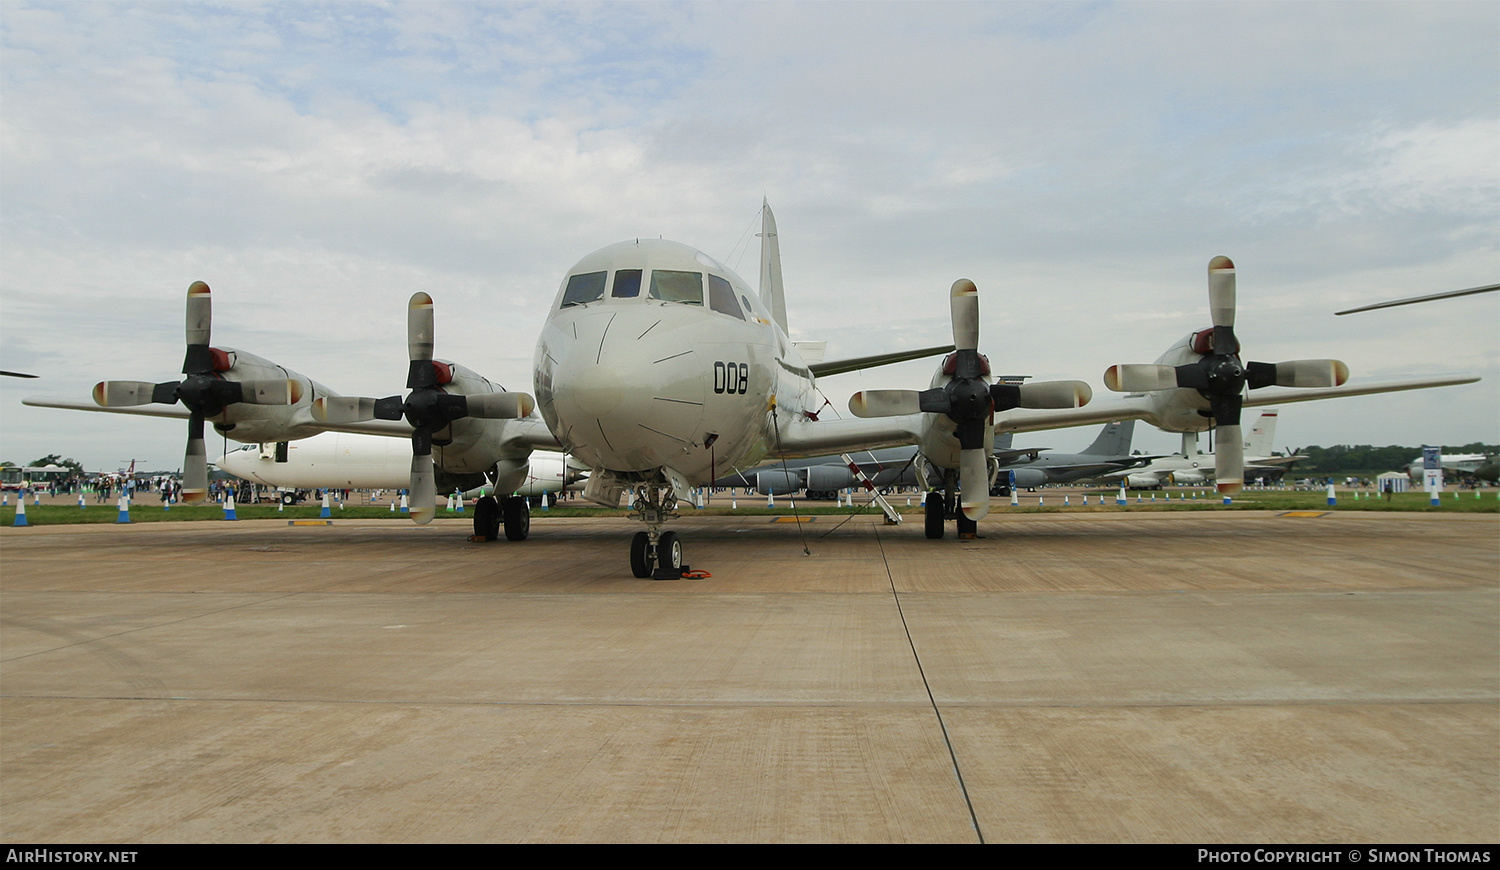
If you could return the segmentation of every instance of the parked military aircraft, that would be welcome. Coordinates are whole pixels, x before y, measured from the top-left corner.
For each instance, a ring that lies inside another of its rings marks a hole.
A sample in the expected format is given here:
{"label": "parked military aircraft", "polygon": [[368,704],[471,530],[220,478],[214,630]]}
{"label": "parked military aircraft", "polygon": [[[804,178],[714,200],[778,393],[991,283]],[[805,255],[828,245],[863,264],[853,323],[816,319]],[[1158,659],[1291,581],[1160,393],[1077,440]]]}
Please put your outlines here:
{"label": "parked military aircraft", "polygon": [[[1460,480],[1466,477],[1496,482],[1498,477],[1495,456],[1483,454],[1440,454],[1440,463],[1445,477],[1449,480]],[[1408,475],[1413,481],[1423,481],[1424,474],[1422,457],[1418,457],[1409,464]]]}
{"label": "parked military aircraft", "polygon": [[[818,457],[769,462],[756,468],[721,477],[714,481],[714,486],[750,488],[763,495],[791,494],[806,489],[808,499],[834,498],[839,490],[861,485],[854,473],[837,454]],[[917,484],[917,450],[911,446],[870,451],[860,451],[851,458],[876,487],[908,486]]]}
{"label": "parked military aircraft", "polygon": [[[1202,484],[1215,479],[1216,458],[1214,453],[1205,453],[1198,450],[1197,433],[1184,433],[1182,453],[1154,458],[1142,468],[1120,471],[1100,476],[1100,480],[1111,483],[1123,481],[1132,489],[1158,489],[1169,483],[1188,485]],[[1268,472],[1281,469],[1304,457],[1295,455],[1285,456],[1272,455],[1278,411],[1271,409],[1261,413],[1243,445],[1244,467],[1251,470],[1262,469]]]}
{"label": "parked military aircraft", "polygon": [[[1114,388],[1143,392],[1117,402],[1085,407],[1092,392],[1082,380],[1017,385],[991,383],[989,362],[979,351],[978,290],[966,278],[952,285],[950,313],[956,350],[946,356],[926,391],[865,391],[850,400],[855,419],[821,420],[817,377],[946,352],[948,347],[807,364],[788,336],[776,224],[767,207],[763,210],[760,296],[713,257],[672,241],[639,239],[613,244],[581,259],[563,277],[535,351],[536,417],[531,396],[506,390],[458,364],[434,359],[432,298],[417,292],[408,306],[408,394],[381,399],[339,396],[319,383],[248,353],[210,346],[209,289],[199,281],[188,290],[185,380],[160,383],[106,380],[94,389],[96,407],[72,400],[28,399],[32,405],[186,418],[190,425],[184,479],[197,498],[207,486],[202,424],[247,443],[297,440],[327,430],[411,437],[412,519],[428,523],[435,512],[435,466],[450,474],[485,476],[497,492],[510,492],[524,479],[533,449],[564,450],[592,468],[584,495],[599,504],[618,505],[628,494],[633,516],[647,527],[631,541],[629,562],[636,576],[680,574],[682,547],[675,533],[663,529],[688,489],[771,456],[807,456],[917,443],[927,464],[940,475],[928,500],[927,533],[938,538],[950,517],[964,534],[987,512],[994,432],[1036,430],[1138,418],[1172,431],[1201,431],[1218,423],[1222,441],[1238,442],[1239,407],[1473,382],[1475,376],[1346,384],[1344,364],[1327,360],[1241,367],[1233,334],[1233,269],[1223,257],[1210,266],[1214,327],[1174,346],[1157,366],[1116,366],[1105,379]],[[476,504],[476,518],[522,532],[527,522],[525,499],[485,497]],[[1246,384],[1256,389],[1273,383],[1305,389],[1269,391],[1241,402]]]}
{"label": "parked military aircraft", "polygon": [[1029,461],[1000,462],[998,484],[1013,479],[1013,485],[1022,488],[1077,481],[1144,465],[1157,457],[1146,455],[1131,455],[1130,450],[1135,419],[1107,423],[1093,442],[1080,453],[1065,453],[1042,451],[1031,451]]}

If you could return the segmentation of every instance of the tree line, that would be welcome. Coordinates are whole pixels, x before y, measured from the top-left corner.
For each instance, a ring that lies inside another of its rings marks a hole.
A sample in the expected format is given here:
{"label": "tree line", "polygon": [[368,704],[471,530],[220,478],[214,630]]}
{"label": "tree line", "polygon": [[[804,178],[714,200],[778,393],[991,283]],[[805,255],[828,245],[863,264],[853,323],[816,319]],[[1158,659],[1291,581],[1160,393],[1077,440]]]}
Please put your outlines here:
{"label": "tree line", "polygon": [[[1314,446],[1299,448],[1296,452],[1306,455],[1308,459],[1298,461],[1295,466],[1297,473],[1334,474],[1343,472],[1384,471],[1404,470],[1414,460],[1421,457],[1421,447],[1395,445],[1380,447],[1369,445],[1335,445],[1330,447]],[[1495,454],[1500,451],[1500,446],[1476,442],[1457,446],[1443,445],[1441,449],[1444,454]]]}

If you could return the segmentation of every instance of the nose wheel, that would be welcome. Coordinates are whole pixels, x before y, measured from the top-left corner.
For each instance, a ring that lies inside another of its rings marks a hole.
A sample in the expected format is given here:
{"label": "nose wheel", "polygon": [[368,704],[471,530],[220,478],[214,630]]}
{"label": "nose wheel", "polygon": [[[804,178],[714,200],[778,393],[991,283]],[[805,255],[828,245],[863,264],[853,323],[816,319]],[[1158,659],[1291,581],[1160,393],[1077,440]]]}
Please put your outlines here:
{"label": "nose wheel", "polygon": [[683,571],[682,547],[679,535],[670,531],[661,533],[656,541],[652,542],[653,533],[642,531],[633,536],[630,549],[630,560],[632,572],[636,578],[679,579]]}

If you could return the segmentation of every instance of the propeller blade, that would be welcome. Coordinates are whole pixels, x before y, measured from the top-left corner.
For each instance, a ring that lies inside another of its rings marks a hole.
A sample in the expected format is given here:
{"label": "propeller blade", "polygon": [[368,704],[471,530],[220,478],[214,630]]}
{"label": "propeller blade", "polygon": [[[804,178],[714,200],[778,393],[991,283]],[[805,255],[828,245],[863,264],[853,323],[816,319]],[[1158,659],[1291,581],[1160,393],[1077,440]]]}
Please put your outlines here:
{"label": "propeller blade", "polygon": [[430,523],[435,514],[436,491],[432,457],[430,452],[413,455],[411,467],[410,486],[411,491],[410,504],[410,518],[418,524],[423,525]]}
{"label": "propeller blade", "polygon": [[1077,408],[1085,405],[1092,399],[1092,390],[1086,382],[1074,380],[1038,382],[1019,385],[1018,407],[1036,409],[1058,409]]}
{"label": "propeller blade", "polygon": [[965,516],[972,521],[980,519],[988,514],[990,505],[988,481],[988,457],[985,449],[967,449],[960,452],[960,473],[961,505]]}
{"label": "propeller blade", "polygon": [[204,500],[208,491],[208,478],[204,432],[204,418],[197,414],[192,414],[189,419],[189,434],[185,453],[183,471],[183,502],[191,504]]}
{"label": "propeller blade", "polygon": [[188,289],[185,307],[186,337],[186,349],[182,370],[184,374],[207,374],[213,371],[213,360],[210,346],[211,334],[211,295],[208,285],[197,280]]}
{"label": "propeller blade", "polygon": [[1241,491],[1243,483],[1244,465],[1244,451],[1241,427],[1237,424],[1222,424],[1216,427],[1216,443],[1215,448],[1216,484],[1218,492],[1224,495],[1232,495]]}
{"label": "propeller blade", "polygon": [[187,291],[186,312],[186,344],[208,346],[211,341],[211,292],[209,286],[201,281],[194,281]]}
{"label": "propeller blade", "polygon": [[1171,366],[1144,364],[1123,364],[1110,367],[1104,374],[1105,385],[1112,391],[1129,393],[1173,389],[1178,386],[1176,369]]}
{"label": "propeller blade", "polygon": [[423,360],[430,361],[432,357],[434,344],[434,332],[433,299],[425,292],[417,292],[409,299],[408,322],[408,343],[409,359],[413,361]]}
{"label": "propeller blade", "polygon": [[501,392],[495,393],[469,395],[465,397],[467,406],[467,416],[485,419],[517,419],[527,417],[534,407],[534,401],[530,395],[524,393]]}
{"label": "propeller blade", "polygon": [[1284,361],[1276,363],[1262,363],[1252,362],[1247,364],[1247,382],[1252,390],[1271,385],[1288,387],[1315,388],[1339,386],[1347,381],[1349,374],[1348,366],[1341,361],[1330,359]]}
{"label": "propeller blade", "polygon": [[274,380],[246,380],[238,382],[241,390],[240,402],[258,405],[289,405],[298,403],[302,396],[301,383],[293,379],[276,379]]}
{"label": "propeller blade", "polygon": [[909,415],[921,413],[919,392],[912,390],[868,390],[859,392],[851,396],[848,404],[850,412],[859,418],[870,418]]}
{"label": "propeller blade", "polygon": [[364,422],[375,419],[375,399],[366,397],[319,397],[311,403],[311,411],[313,418],[319,422],[337,424]]}
{"label": "propeller blade", "polygon": [[950,310],[954,344],[957,350],[977,350],[979,335],[979,305],[978,292],[974,283],[968,279],[960,279],[952,285],[950,299]]}
{"label": "propeller blade", "polygon": [[140,381],[107,381],[96,384],[93,390],[94,401],[101,407],[123,407],[143,405],[152,403],[157,384]]}
{"label": "propeller blade", "polygon": [[[1216,256],[1211,261],[1208,268],[1210,310],[1213,326],[1231,328],[1235,325],[1236,299],[1235,266],[1229,258],[1224,256]],[[1215,349],[1221,353],[1232,353],[1232,350]]]}

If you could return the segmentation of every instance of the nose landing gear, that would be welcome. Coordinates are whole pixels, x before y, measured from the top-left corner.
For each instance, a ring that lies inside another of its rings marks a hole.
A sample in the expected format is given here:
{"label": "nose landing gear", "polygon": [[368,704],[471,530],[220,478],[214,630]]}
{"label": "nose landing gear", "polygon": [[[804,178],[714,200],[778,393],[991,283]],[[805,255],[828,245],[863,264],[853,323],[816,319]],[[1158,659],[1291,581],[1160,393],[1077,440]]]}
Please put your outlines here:
{"label": "nose landing gear", "polygon": [[636,488],[631,516],[642,520],[647,526],[647,530],[633,535],[630,551],[630,562],[633,575],[638,578],[680,579],[683,572],[682,545],[677,532],[662,532],[661,527],[668,520],[678,518],[675,509],[677,500],[673,488],[642,484]]}

